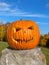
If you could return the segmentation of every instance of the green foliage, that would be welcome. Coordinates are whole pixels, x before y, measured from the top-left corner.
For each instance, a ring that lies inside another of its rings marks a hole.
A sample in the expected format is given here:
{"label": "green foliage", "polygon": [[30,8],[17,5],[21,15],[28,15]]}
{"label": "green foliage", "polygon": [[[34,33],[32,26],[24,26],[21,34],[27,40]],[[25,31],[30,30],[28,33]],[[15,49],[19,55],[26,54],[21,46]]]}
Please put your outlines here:
{"label": "green foliage", "polygon": [[7,41],[7,38],[6,33],[7,29],[10,24],[9,22],[5,24],[0,24],[0,41]]}
{"label": "green foliage", "polygon": [[39,45],[47,47],[48,46],[49,48],[49,34],[45,34],[44,36],[41,36],[40,40],[40,44]]}
{"label": "green foliage", "polygon": [[0,27],[0,40],[2,41],[4,37],[5,33],[5,26],[3,25],[1,26]]}

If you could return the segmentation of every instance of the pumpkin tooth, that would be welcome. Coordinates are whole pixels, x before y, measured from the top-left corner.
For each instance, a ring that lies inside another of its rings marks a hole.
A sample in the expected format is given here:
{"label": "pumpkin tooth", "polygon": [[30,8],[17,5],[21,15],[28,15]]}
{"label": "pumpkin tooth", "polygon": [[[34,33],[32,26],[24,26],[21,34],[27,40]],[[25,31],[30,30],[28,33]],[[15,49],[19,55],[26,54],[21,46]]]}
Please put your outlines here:
{"label": "pumpkin tooth", "polygon": [[21,42],[26,42],[26,43],[32,40],[33,40],[33,36],[32,38],[28,40],[26,39],[21,40],[19,39],[15,39],[17,44],[17,42],[23,43]]}
{"label": "pumpkin tooth", "polygon": [[17,40],[16,43],[18,43]]}
{"label": "pumpkin tooth", "polygon": [[33,40],[33,37],[32,38]]}
{"label": "pumpkin tooth", "polygon": [[20,43],[21,45],[21,41],[19,41]]}
{"label": "pumpkin tooth", "polygon": [[31,39],[32,39],[31,35],[30,38]]}
{"label": "pumpkin tooth", "polygon": [[25,41],[25,39],[22,40]]}
{"label": "pumpkin tooth", "polygon": [[21,42],[22,44],[22,39]]}
{"label": "pumpkin tooth", "polygon": [[27,43],[27,40],[26,41]]}

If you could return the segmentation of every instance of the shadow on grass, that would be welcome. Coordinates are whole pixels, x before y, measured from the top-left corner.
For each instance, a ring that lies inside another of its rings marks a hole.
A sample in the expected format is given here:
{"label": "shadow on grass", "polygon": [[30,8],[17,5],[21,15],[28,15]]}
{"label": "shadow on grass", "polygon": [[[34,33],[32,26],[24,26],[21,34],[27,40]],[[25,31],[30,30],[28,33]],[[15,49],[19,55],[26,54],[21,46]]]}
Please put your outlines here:
{"label": "shadow on grass", "polygon": [[46,43],[46,47],[49,48],[49,38]]}

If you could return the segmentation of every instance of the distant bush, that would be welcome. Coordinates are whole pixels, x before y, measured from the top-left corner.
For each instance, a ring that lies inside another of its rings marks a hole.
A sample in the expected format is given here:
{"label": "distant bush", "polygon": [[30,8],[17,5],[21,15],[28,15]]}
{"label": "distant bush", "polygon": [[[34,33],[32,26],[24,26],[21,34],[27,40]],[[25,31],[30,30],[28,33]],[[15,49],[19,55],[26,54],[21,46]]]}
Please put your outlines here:
{"label": "distant bush", "polygon": [[2,42],[5,34],[4,30],[5,32],[5,25],[1,25],[0,28],[0,39]]}
{"label": "distant bush", "polygon": [[47,39],[46,46],[49,47],[49,39]]}
{"label": "distant bush", "polygon": [[10,24],[11,23],[8,23],[0,25],[0,41],[7,41],[7,38],[6,33],[7,29]]}
{"label": "distant bush", "polygon": [[49,47],[49,33],[47,34],[46,34],[43,36],[41,36],[39,44],[41,46]]}

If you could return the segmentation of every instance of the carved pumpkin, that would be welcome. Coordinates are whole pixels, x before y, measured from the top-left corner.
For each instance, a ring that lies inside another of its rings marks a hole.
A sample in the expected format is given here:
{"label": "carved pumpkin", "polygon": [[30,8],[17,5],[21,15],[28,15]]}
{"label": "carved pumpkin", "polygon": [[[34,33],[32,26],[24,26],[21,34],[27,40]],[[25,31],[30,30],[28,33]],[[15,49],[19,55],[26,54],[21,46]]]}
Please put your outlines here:
{"label": "carved pumpkin", "polygon": [[7,31],[7,39],[9,44],[11,48],[16,49],[29,49],[33,48],[37,46],[39,41],[40,35],[38,27],[35,23],[36,22],[34,22],[30,20],[20,20],[12,23],[11,24],[8,28]]}

